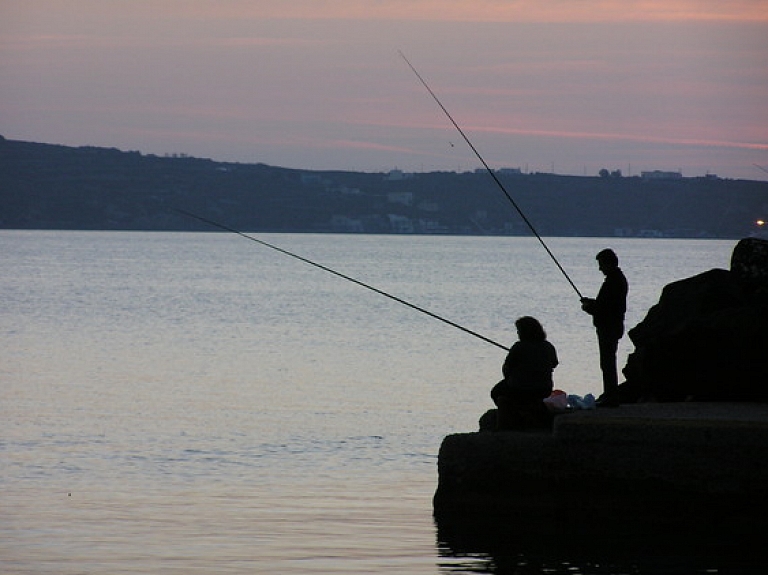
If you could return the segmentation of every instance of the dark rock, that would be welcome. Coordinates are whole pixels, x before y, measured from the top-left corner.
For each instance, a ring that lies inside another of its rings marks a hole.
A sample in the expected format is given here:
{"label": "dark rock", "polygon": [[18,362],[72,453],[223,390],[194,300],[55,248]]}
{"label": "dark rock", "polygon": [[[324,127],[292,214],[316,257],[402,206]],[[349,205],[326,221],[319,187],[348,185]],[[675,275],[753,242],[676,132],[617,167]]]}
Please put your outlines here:
{"label": "dark rock", "polygon": [[735,248],[732,254],[730,269],[737,277],[743,281],[752,282],[764,282],[768,281],[768,241],[763,239],[753,238],[745,238],[740,241]]}
{"label": "dark rock", "polygon": [[633,402],[644,399],[660,401],[768,401],[768,241],[751,238],[739,241],[733,253],[730,270],[715,269],[668,285],[663,289],[659,302],[650,309],[645,319],[627,333],[635,346],[623,371],[627,381],[620,386],[622,402]]}
{"label": "dark rock", "polygon": [[479,431],[484,432],[494,431],[497,429],[498,411],[497,409],[490,409],[481,416],[479,420]]}
{"label": "dark rock", "polygon": [[485,432],[507,431],[514,430],[520,431],[527,430],[551,430],[553,425],[554,417],[543,402],[539,402],[519,409],[508,408],[506,414],[500,416],[500,409],[491,409],[485,412],[479,419],[479,430]]}
{"label": "dark rock", "polygon": [[753,403],[676,402],[624,405],[614,410],[581,410],[556,417],[553,432],[541,431],[454,434],[443,438],[438,457],[439,482],[433,501],[435,514],[488,514],[507,512],[555,517],[573,513],[594,517],[602,510],[609,515],[636,518],[640,513],[655,517],[721,512],[768,517],[768,405]]}

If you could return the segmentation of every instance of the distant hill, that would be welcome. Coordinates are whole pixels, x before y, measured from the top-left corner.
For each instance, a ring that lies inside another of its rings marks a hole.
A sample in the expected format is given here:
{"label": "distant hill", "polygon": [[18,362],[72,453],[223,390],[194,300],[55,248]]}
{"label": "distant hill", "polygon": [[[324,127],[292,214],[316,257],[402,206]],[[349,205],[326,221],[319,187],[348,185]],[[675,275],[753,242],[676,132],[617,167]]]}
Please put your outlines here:
{"label": "distant hill", "polygon": [[[211,228],[174,210],[179,208],[243,231],[300,232],[467,234],[531,235],[526,224],[486,172],[375,173],[297,170],[258,164],[229,163],[189,157],[161,157],[98,147],[71,147],[0,139],[0,229],[199,230]],[[757,230],[754,221],[768,218],[768,182],[703,178],[624,177],[604,171],[602,178],[506,172],[496,175],[537,230],[543,236],[631,236],[741,238]]]}

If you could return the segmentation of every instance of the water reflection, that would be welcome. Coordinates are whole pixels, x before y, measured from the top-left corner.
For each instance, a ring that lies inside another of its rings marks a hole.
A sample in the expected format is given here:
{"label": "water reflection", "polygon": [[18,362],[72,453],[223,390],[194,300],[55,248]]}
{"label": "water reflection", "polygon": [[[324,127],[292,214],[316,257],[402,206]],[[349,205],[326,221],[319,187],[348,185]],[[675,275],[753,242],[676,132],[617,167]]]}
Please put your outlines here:
{"label": "water reflection", "polygon": [[750,575],[765,572],[764,536],[768,522],[763,519],[719,516],[690,518],[655,518],[627,517],[620,519],[602,517],[598,522],[591,514],[550,518],[536,518],[514,515],[492,519],[485,517],[436,517],[438,561],[439,571],[444,574],[549,575],[691,575],[695,574]]}

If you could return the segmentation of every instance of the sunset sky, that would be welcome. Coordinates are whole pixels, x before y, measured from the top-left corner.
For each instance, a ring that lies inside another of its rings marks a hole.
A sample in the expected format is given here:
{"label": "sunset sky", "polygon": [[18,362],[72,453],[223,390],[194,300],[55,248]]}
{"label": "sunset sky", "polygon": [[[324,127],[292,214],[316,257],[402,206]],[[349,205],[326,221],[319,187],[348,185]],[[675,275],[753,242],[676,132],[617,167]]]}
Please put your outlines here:
{"label": "sunset sky", "polygon": [[768,0],[331,0],[0,0],[0,132],[5,138],[70,145],[94,145],[155,154],[186,154],[223,161],[254,162],[305,169],[379,171],[472,170],[481,164],[397,52],[401,50],[416,67],[491,167],[519,167],[525,170],[594,176],[602,167],[634,175],[645,170],[681,170],[685,177],[713,173],[723,177],[768,180],[768,166]]}

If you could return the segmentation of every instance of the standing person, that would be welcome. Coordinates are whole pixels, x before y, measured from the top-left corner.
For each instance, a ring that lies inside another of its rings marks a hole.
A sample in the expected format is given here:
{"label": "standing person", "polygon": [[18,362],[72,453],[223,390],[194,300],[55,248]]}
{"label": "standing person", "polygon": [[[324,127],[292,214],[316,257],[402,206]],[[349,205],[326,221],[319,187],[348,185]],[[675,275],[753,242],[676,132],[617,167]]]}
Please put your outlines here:
{"label": "standing person", "polygon": [[518,338],[509,351],[502,368],[504,379],[494,386],[490,395],[498,408],[496,429],[518,429],[544,426],[547,422],[548,413],[543,401],[553,390],[553,370],[559,364],[555,348],[547,339],[546,333],[539,321],[532,317],[524,315],[515,322]]}
{"label": "standing person", "polygon": [[618,343],[624,333],[624,321],[628,288],[628,283],[620,267],[618,257],[612,249],[605,249],[596,254],[599,270],[606,276],[596,298],[581,298],[582,309],[593,317],[593,324],[596,329],[599,347],[600,364],[603,380],[603,394],[598,400],[598,406],[618,406],[618,384],[617,357]]}

